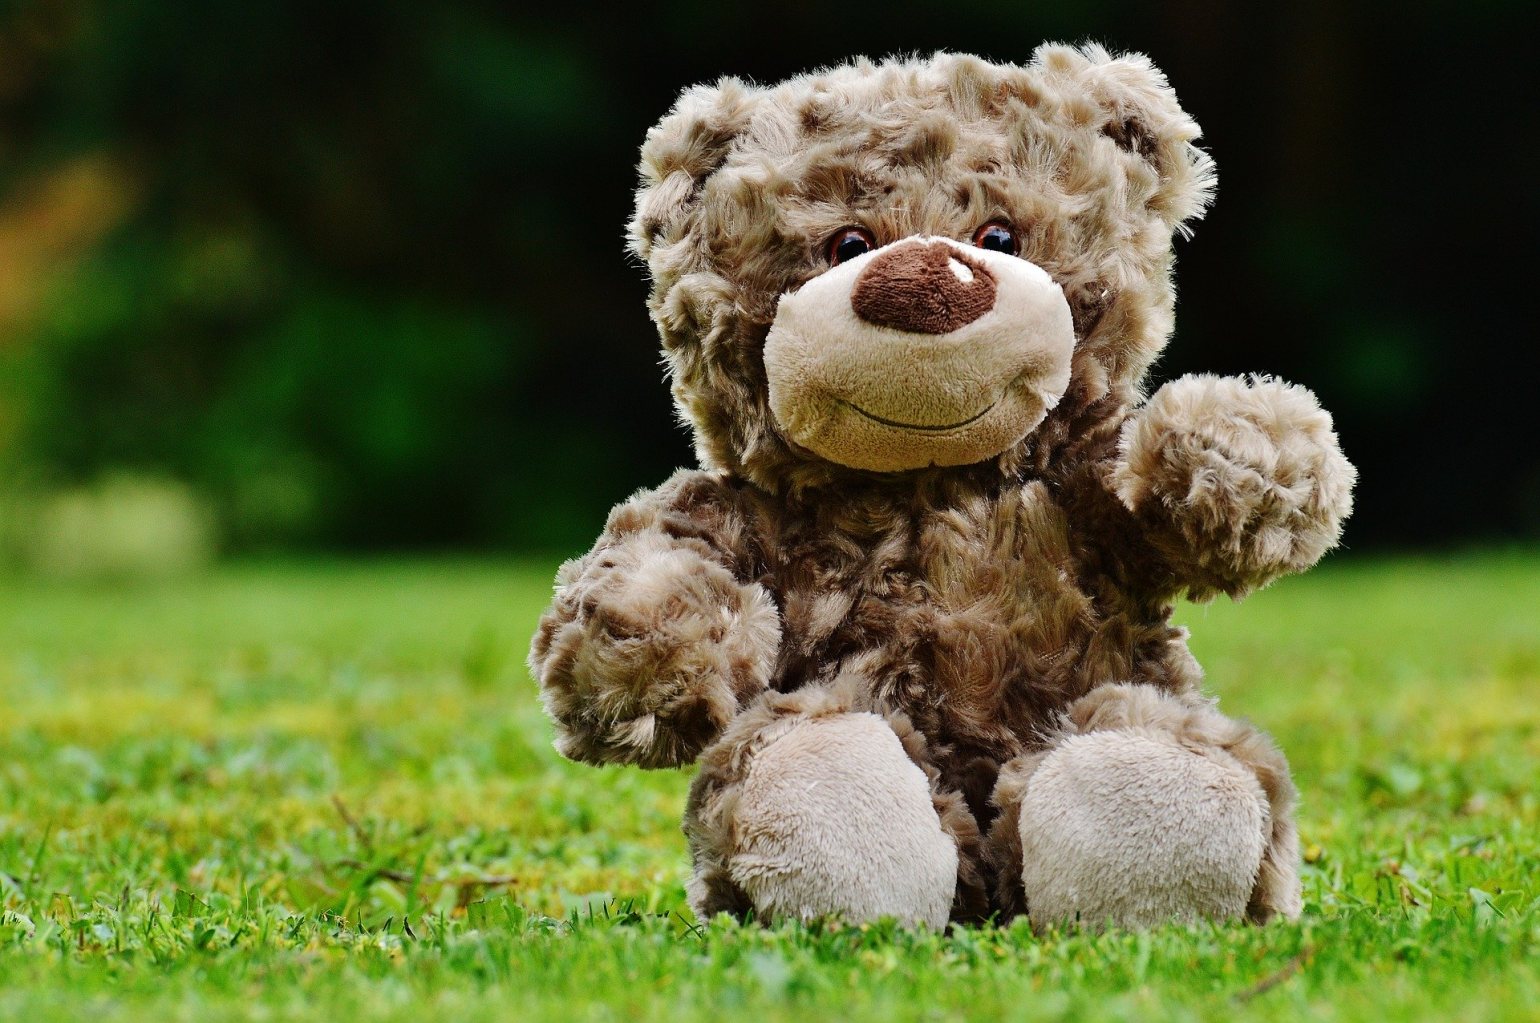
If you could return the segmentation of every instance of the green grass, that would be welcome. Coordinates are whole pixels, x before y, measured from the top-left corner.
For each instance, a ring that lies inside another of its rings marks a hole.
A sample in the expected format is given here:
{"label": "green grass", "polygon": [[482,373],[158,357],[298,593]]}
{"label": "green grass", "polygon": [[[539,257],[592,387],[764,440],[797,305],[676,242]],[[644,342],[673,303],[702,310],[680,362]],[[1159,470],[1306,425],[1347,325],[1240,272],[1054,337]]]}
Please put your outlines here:
{"label": "green grass", "polygon": [[205,580],[131,589],[0,580],[0,1018],[185,1019],[779,1019],[1297,1019],[1305,1015],[1347,1020],[1540,1018],[1540,557],[1517,555],[1334,564],[1248,600],[1182,612],[1224,707],[1263,723],[1289,751],[1303,793],[1306,917],[1294,925],[1171,927],[1144,934],[1034,936],[1023,926],[936,933],[695,923],[682,901],[687,855],[677,824],[689,775],[569,766],[556,758],[521,661],[527,637],[548,593],[550,565],[458,563],[230,567]]}

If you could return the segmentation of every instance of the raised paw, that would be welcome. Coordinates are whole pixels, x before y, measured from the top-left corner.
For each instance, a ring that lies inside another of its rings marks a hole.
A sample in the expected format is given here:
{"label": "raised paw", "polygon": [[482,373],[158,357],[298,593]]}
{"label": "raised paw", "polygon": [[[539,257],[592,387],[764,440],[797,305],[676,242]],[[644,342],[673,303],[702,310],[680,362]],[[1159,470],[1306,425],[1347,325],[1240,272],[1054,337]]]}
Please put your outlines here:
{"label": "raised paw", "polygon": [[1239,379],[1195,374],[1164,385],[1125,426],[1112,484],[1124,505],[1158,527],[1151,539],[1162,545],[1182,577],[1191,576],[1197,594],[1218,590],[1235,595],[1264,584],[1281,574],[1307,569],[1337,542],[1349,511],[1356,471],[1341,452],[1330,418],[1307,389],[1265,378]]}

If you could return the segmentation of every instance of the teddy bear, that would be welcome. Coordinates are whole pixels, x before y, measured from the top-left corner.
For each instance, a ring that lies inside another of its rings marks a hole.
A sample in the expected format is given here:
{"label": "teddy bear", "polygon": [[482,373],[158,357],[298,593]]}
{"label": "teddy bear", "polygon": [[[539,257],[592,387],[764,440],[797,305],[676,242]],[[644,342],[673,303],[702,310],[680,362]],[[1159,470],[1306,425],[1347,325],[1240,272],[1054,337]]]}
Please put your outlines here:
{"label": "teddy bear", "polygon": [[661,768],[698,764],[682,822],[694,865],[686,896],[699,917],[879,919],[929,927],[1027,914],[1032,926],[1147,927],[1169,920],[1264,920],[1301,912],[1294,788],[1284,755],[1261,730],[1219,712],[1171,611],[1177,598],[1239,597],[1315,562],[1338,541],[1356,479],[1327,414],[1308,390],[1267,377],[1182,376],[1147,394],[1145,376],[1173,330],[1173,243],[1209,205],[1215,168],[1164,76],[1145,56],[1046,44],[1019,66],[962,55],[847,63],[768,87],[731,79],[687,90],[644,142],[629,247],[650,271],[650,302],[679,415],[692,431],[699,464],[615,507],[592,551],[563,565],[529,656],[561,755],[583,762]]}

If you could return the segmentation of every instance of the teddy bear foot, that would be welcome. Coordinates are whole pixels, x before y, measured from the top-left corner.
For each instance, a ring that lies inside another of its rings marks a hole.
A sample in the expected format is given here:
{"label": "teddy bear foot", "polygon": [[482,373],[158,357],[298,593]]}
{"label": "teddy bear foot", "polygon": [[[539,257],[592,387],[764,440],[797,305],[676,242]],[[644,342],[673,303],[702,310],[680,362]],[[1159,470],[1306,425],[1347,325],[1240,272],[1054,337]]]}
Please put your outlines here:
{"label": "teddy bear foot", "polygon": [[1255,776],[1230,755],[1218,749],[1195,750],[1153,730],[1131,729],[1094,732],[1070,737],[1045,757],[1032,775],[1021,801],[1022,876],[1028,912],[1036,929],[1061,922],[1096,928],[1104,926],[1149,927],[1169,920],[1236,919],[1244,915],[1260,869],[1270,825],[1268,803]]}
{"label": "teddy bear foot", "polygon": [[[896,734],[880,717],[865,713],[840,713],[814,717],[782,718],[759,735],[770,740],[753,754],[730,809],[731,853],[724,864],[732,885],[746,897],[758,919],[836,917],[855,924],[885,917],[938,928],[947,922],[957,883],[958,857],[955,841],[942,829],[924,773],[908,758]],[[703,903],[699,876],[692,886],[692,903]]]}

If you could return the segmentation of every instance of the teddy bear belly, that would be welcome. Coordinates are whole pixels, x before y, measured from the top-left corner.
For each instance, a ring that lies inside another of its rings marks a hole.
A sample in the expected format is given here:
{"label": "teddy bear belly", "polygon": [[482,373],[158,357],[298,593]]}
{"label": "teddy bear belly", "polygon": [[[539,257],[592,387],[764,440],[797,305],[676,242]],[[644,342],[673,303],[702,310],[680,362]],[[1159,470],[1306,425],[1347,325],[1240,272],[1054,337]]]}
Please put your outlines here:
{"label": "teddy bear belly", "polygon": [[[905,600],[870,593],[850,602],[848,613],[830,628],[828,601],[791,596],[783,601],[783,648],[774,687],[786,693],[810,685],[854,686],[877,713],[901,713],[925,736],[928,753],[946,788],[961,792],[982,827],[994,816],[988,800],[1001,764],[1034,747],[1066,706],[1099,684],[1132,681],[1152,683],[1172,691],[1188,691],[1201,681],[1201,673],[1186,647],[1185,634],[1162,617],[1140,618],[1127,608],[1099,612],[1088,600],[1045,596],[1012,610],[980,601],[962,611],[945,608],[928,595],[932,587],[904,585]],[[1072,615],[1051,613],[1072,607]]]}

